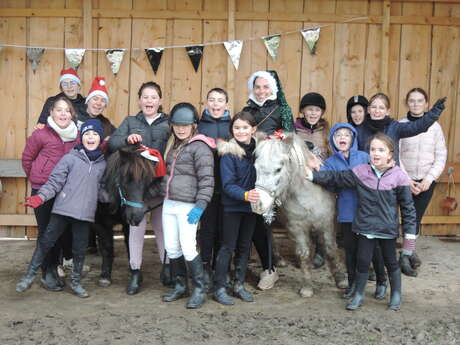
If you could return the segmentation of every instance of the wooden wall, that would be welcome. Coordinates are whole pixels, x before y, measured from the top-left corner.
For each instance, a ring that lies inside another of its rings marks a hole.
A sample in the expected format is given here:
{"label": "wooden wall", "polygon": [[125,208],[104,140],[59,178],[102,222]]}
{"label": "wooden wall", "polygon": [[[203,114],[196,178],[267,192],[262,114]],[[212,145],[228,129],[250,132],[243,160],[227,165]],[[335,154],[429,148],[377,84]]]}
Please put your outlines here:
{"label": "wooden wall", "polygon": [[[311,55],[300,33],[282,36],[278,59],[274,61],[268,56],[261,39],[245,41],[238,72],[234,68],[223,45],[206,46],[200,69],[195,73],[183,48],[165,49],[158,73],[154,75],[143,50],[127,50],[118,75],[113,76],[103,51],[88,51],[79,70],[83,80],[82,93],[87,94],[93,76],[106,76],[111,103],[105,113],[117,126],[126,115],[137,113],[137,91],[142,82],[154,80],[163,87],[164,107],[167,112],[178,101],[189,101],[201,108],[207,92],[212,87],[228,88],[231,97],[232,113],[241,109],[247,99],[246,80],[252,72],[261,69],[274,69],[278,71],[290,104],[297,115],[299,100],[304,93],[314,91],[322,93],[327,101],[326,118],[332,123],[345,120],[345,103],[354,94],[364,94],[368,97],[379,91],[387,91],[392,101],[392,117],[399,118],[405,114],[404,96],[411,87],[422,87],[428,90],[433,101],[442,96],[448,96],[448,105],[440,121],[448,140],[450,162],[460,163],[460,120],[457,114],[459,109],[460,13],[460,1],[412,0],[403,2],[370,0],[103,0],[0,0],[0,43],[73,48],[142,48],[156,46],[190,44],[233,39],[242,39],[298,30],[319,24],[323,25],[316,55]],[[58,93],[58,76],[61,69],[68,66],[63,50],[46,50],[36,73],[32,73],[24,48],[4,47],[0,53],[0,114],[4,133],[0,138],[0,159],[19,159],[27,136],[32,132],[44,101],[49,96]],[[20,203],[31,190],[23,178],[4,178],[0,210],[0,236],[22,236],[34,233],[29,221],[10,223],[4,219],[29,212]],[[450,215],[456,218],[442,218],[448,214],[437,207],[446,190],[446,185],[441,183],[427,213],[433,224],[424,226],[425,233],[459,233],[460,209]],[[343,23],[351,17],[365,17],[359,22]],[[25,226],[6,226],[18,223]]]}

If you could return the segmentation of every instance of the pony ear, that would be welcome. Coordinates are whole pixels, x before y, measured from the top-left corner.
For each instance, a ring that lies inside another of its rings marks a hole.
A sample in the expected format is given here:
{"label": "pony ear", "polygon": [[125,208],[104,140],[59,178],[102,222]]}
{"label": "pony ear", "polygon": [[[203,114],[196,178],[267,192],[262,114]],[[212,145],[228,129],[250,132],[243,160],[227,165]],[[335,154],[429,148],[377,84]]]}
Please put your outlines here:
{"label": "pony ear", "polygon": [[256,142],[260,142],[266,139],[267,138],[267,134],[265,132],[261,131],[257,131],[255,134],[255,138]]}

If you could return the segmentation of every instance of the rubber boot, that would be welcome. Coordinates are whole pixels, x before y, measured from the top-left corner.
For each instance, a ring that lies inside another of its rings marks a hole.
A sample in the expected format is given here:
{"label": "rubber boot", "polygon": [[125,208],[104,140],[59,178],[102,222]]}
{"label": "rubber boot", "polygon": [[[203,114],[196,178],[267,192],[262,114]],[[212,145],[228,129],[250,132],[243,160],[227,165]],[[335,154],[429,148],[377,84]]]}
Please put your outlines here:
{"label": "rubber boot", "polygon": [[246,274],[248,259],[248,255],[240,257],[238,255],[235,259],[235,279],[233,287],[233,292],[235,297],[237,297],[246,302],[253,302],[254,298],[252,294],[247,290],[245,289],[244,285]]}
{"label": "rubber boot", "polygon": [[140,290],[141,284],[143,280],[142,274],[140,270],[141,269],[131,269],[131,275],[129,283],[127,289],[127,294],[129,295],[133,295],[137,294]]}
{"label": "rubber boot", "polygon": [[204,269],[204,275],[203,280],[204,278],[205,289],[207,293],[211,291],[212,291],[212,274],[213,276],[211,264],[207,262],[208,263],[203,263]]}
{"label": "rubber boot", "polygon": [[173,289],[162,297],[162,301],[169,302],[175,301],[188,295],[187,282],[185,261],[183,256],[176,259],[170,259],[171,270],[175,284]]}
{"label": "rubber boot", "polygon": [[102,255],[102,260],[101,273],[98,282],[99,286],[104,288],[110,286],[112,282],[111,276],[112,270],[113,261],[113,257],[103,256]]}
{"label": "rubber boot", "polygon": [[186,308],[191,309],[196,309],[201,307],[204,303],[206,299],[206,292],[204,280],[204,273],[203,266],[200,255],[198,255],[191,261],[186,261],[187,266],[191,276],[193,288],[191,295],[186,305]]}
{"label": "rubber boot", "polygon": [[25,274],[16,285],[16,292],[22,292],[30,288],[37,273],[45,257],[45,254],[38,242],[30,263]]}
{"label": "rubber boot", "polygon": [[61,285],[58,279],[57,271],[57,267],[52,267],[50,266],[46,268],[44,273],[41,279],[41,284],[44,289],[51,291],[62,291],[63,289],[63,285]]}
{"label": "rubber boot", "polygon": [[219,287],[215,286],[216,288],[213,294],[213,299],[219,303],[225,305],[234,305],[234,300],[228,295],[225,287]]}
{"label": "rubber boot", "polygon": [[389,272],[389,276],[391,291],[390,301],[388,305],[389,309],[396,310],[394,311],[400,310],[401,300],[401,271],[398,267],[398,269],[390,273]]}
{"label": "rubber boot", "polygon": [[357,272],[356,274],[355,281],[356,289],[355,294],[352,300],[346,305],[346,309],[349,310],[354,310],[358,309],[361,305],[364,299],[364,294],[366,285],[368,278],[368,272],[363,273]]}
{"label": "rubber boot", "polygon": [[175,284],[172,274],[171,270],[171,266],[170,263],[164,263],[163,262],[162,267],[160,274],[160,280],[163,286],[172,288]]}
{"label": "rubber boot", "polygon": [[86,298],[90,296],[82,286],[81,283],[81,278],[83,267],[84,261],[84,257],[78,256],[74,256],[73,259],[73,269],[71,273],[71,282],[70,286],[72,290],[75,295],[81,298]]}
{"label": "rubber boot", "polygon": [[382,283],[377,282],[375,291],[374,296],[375,299],[380,300],[385,298],[387,289],[387,285],[386,281]]}
{"label": "rubber boot", "polygon": [[356,288],[355,281],[355,274],[349,273],[348,276],[348,286],[343,295],[342,296],[343,299],[348,299],[353,297],[355,293]]}

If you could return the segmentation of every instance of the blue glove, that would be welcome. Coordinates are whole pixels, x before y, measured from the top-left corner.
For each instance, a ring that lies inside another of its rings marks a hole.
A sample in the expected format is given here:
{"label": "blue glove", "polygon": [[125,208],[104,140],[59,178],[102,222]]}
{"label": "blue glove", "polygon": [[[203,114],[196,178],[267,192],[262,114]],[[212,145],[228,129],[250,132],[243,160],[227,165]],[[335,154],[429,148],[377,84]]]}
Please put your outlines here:
{"label": "blue glove", "polygon": [[204,209],[196,206],[191,209],[192,210],[188,213],[187,217],[188,216],[187,220],[189,224],[197,224],[201,217],[204,212]]}

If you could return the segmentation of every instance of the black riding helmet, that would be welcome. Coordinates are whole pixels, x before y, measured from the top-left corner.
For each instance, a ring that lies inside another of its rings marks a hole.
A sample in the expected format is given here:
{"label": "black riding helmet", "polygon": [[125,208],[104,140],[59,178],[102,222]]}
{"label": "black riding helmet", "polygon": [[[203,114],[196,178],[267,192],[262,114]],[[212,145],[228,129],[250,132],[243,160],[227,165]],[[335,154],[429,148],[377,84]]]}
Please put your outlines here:
{"label": "black riding helmet", "polygon": [[171,111],[169,120],[170,124],[177,125],[190,125],[198,123],[198,113],[196,109],[193,105],[189,103],[183,102],[184,103],[179,103],[174,106]]}
{"label": "black riding helmet", "polygon": [[357,105],[361,105],[364,109],[365,114],[367,114],[367,109],[369,105],[367,98],[361,95],[357,95],[352,97],[348,100],[346,108],[347,116],[347,120],[350,124],[354,125],[354,123],[351,117],[351,110],[353,106]]}

